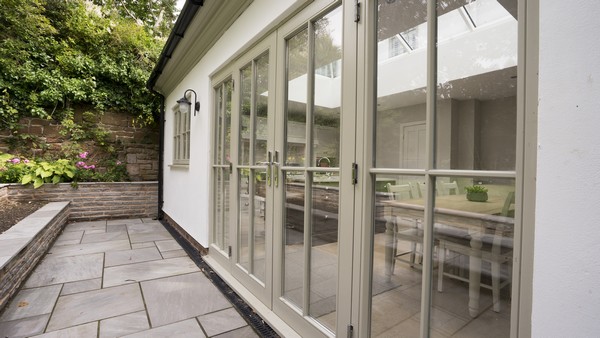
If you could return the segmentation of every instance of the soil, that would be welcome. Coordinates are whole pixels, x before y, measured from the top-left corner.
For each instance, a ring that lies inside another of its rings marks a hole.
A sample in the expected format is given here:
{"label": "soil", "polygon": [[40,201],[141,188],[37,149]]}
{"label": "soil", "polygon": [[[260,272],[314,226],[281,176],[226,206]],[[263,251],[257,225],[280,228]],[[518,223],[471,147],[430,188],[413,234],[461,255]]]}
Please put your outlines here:
{"label": "soil", "polygon": [[26,202],[14,201],[3,201],[0,205],[0,234],[7,230],[14,225],[32,213],[46,204],[46,202],[38,201],[30,201]]}

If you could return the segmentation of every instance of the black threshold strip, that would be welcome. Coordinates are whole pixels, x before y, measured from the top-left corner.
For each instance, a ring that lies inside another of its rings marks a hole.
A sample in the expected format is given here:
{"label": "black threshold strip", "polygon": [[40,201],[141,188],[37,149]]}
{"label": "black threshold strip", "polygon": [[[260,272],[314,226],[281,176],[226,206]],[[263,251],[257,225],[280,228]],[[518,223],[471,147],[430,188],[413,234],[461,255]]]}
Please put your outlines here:
{"label": "black threshold strip", "polygon": [[275,338],[280,337],[242,298],[237,295],[233,289],[216,274],[213,270],[202,258],[199,252],[188,242],[172,227],[165,220],[159,220],[164,227],[168,230],[175,239],[183,248],[190,257],[206,276],[224,295],[232,304],[240,314],[261,337],[270,338]]}

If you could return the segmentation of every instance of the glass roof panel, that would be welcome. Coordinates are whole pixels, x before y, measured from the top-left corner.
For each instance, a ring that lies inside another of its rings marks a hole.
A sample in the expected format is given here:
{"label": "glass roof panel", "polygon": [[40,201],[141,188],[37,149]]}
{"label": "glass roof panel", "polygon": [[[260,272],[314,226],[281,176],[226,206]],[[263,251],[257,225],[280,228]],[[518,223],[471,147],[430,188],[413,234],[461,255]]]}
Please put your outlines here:
{"label": "glass roof panel", "polygon": [[443,27],[443,29],[438,29],[438,41],[443,41],[457,36],[470,31],[471,30],[467,22],[464,17],[461,13],[462,9],[461,7],[458,8],[440,16],[438,19],[438,27]]}
{"label": "glass roof panel", "polygon": [[473,21],[476,27],[477,27],[503,19],[507,17],[512,17],[510,13],[499,3],[495,0],[478,0],[470,3],[464,6],[464,7]]}

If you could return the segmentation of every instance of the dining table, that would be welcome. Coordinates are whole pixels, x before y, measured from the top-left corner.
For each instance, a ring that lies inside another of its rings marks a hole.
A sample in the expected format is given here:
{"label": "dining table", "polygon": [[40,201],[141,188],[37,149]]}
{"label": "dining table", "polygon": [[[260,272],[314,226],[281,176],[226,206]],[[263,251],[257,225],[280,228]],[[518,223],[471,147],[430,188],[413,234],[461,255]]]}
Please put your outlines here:
{"label": "dining table", "polygon": [[[461,236],[470,240],[471,253],[469,261],[469,312],[472,317],[479,315],[479,303],[480,295],[482,262],[481,258],[482,238],[487,233],[501,235],[512,234],[514,227],[514,218],[502,216],[501,214],[505,206],[506,196],[498,195],[491,195],[486,202],[476,202],[467,200],[465,194],[436,196],[434,204],[434,237],[439,236]],[[423,224],[425,199],[409,199],[405,200],[379,200],[386,222],[385,239],[385,275],[390,278],[393,270],[392,263],[395,258],[393,252],[395,224],[397,218],[410,219],[415,220],[414,224]]]}

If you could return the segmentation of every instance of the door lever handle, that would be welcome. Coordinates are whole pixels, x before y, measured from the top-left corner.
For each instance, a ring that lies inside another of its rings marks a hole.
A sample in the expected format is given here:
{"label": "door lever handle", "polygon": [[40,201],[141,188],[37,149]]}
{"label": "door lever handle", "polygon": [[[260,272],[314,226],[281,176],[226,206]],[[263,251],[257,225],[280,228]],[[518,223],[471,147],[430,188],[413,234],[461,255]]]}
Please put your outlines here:
{"label": "door lever handle", "polygon": [[267,165],[267,186],[271,186],[271,182],[272,168],[271,169],[272,161],[272,155],[271,151],[268,151],[267,155],[267,159],[268,158],[266,163]]}
{"label": "door lever handle", "polygon": [[277,187],[278,187],[279,183],[279,165],[280,167],[279,158],[279,151],[275,151],[272,164],[275,166],[273,176],[274,174],[274,186]]}

